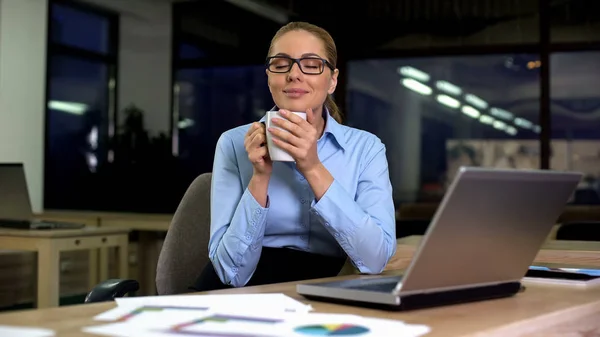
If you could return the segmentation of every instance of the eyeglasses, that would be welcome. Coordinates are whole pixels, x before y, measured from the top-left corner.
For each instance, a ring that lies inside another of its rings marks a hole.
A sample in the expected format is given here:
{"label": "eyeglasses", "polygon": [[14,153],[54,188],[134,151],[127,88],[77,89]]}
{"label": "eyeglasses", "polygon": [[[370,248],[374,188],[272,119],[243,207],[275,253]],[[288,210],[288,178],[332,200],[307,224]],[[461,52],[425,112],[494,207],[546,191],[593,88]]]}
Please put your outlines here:
{"label": "eyeglasses", "polygon": [[308,57],[297,59],[284,56],[273,56],[267,58],[266,64],[267,70],[273,73],[286,73],[290,71],[295,63],[297,63],[302,73],[309,75],[317,75],[322,74],[326,66],[333,71],[335,67],[325,59],[314,57]]}

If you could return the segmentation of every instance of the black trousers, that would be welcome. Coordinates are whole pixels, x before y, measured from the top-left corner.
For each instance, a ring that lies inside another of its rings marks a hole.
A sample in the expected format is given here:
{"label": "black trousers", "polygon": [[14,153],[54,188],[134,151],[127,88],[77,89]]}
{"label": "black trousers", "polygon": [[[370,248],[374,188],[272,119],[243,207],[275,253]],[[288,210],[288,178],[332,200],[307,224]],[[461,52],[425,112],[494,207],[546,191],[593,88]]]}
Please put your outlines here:
{"label": "black trousers", "polygon": [[[345,258],[330,257],[286,248],[277,248],[263,247],[257,267],[252,277],[246,286],[250,286],[303,280],[337,276],[341,270],[346,260]],[[193,285],[189,286],[191,291],[206,291],[224,289],[232,287],[222,283],[215,271],[211,261],[204,268],[201,274]]]}

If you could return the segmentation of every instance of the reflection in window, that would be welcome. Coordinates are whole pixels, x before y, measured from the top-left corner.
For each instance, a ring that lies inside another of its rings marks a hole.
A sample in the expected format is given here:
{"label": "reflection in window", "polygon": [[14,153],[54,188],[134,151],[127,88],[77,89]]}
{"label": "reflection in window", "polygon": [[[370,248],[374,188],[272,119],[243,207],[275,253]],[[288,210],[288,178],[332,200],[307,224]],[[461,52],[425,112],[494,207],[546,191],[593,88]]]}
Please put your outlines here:
{"label": "reflection in window", "polygon": [[49,65],[49,80],[47,122],[47,135],[48,139],[46,168],[49,175],[47,182],[48,197],[47,202],[49,206],[84,208],[87,197],[92,193],[81,189],[85,186],[89,187],[94,179],[98,164],[98,157],[106,158],[108,130],[107,110],[108,98],[108,65],[97,63],[66,56],[54,55]]}
{"label": "reflection in window", "polygon": [[[103,209],[108,186],[103,182],[102,167],[105,173],[109,155],[109,136],[113,130],[112,113],[114,107],[115,67],[116,59],[107,54],[117,47],[108,39],[112,19],[54,3],[51,8],[52,21],[50,27],[52,35],[48,50],[49,56],[47,86],[46,137],[44,207],[51,209]],[[71,48],[54,48],[59,45]]]}
{"label": "reflection in window", "polygon": [[191,44],[184,43],[180,45],[179,50],[179,58],[182,59],[200,59],[206,56],[206,55],[201,49],[196,46],[192,44]]}
{"label": "reflection in window", "polygon": [[224,131],[241,125],[259,120],[273,105],[272,99],[268,87],[264,66],[229,67],[216,67],[197,69],[181,69],[176,74],[176,81],[178,94],[176,98],[177,102],[179,119],[175,124],[176,146],[174,150],[186,168],[190,170],[190,177],[194,177],[204,172],[212,171],[214,152],[217,140]]}
{"label": "reflection in window", "polygon": [[102,16],[59,4],[52,4],[52,10],[51,37],[53,42],[64,45],[98,53],[106,54],[110,52],[109,25],[109,20]]}
{"label": "reflection in window", "polygon": [[600,10],[600,2],[595,0],[567,0],[563,1],[550,2],[551,11],[550,20],[550,38],[553,43],[561,43],[596,42],[600,41],[600,16],[597,14]]}
{"label": "reflection in window", "polygon": [[552,149],[551,169],[582,171],[586,176],[582,185],[582,190],[577,193],[575,202],[585,204],[600,204],[600,55],[600,51],[591,52],[572,52],[552,54],[550,60],[551,91]]}
{"label": "reflection in window", "polygon": [[348,68],[348,124],[375,133],[386,144],[391,177],[396,200],[400,202],[428,198],[439,199],[460,165],[520,168],[539,168],[539,68],[534,66],[538,59],[536,55],[491,55],[486,56],[432,57],[425,58],[372,60],[350,62]]}

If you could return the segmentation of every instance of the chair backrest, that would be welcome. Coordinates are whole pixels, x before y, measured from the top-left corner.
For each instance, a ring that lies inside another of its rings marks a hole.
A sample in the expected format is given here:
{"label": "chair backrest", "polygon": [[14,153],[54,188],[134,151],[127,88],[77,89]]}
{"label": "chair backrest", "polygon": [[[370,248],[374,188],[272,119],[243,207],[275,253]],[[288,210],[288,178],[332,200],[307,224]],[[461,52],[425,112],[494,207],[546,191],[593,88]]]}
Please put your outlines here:
{"label": "chair backrest", "polygon": [[208,244],[210,233],[210,209],[211,173],[204,173],[197,177],[188,188],[181,201],[174,215],[160,253],[157,267],[156,282],[157,290],[159,295],[169,295],[189,292],[188,287],[193,284],[202,271],[205,265],[209,262],[208,253]]}

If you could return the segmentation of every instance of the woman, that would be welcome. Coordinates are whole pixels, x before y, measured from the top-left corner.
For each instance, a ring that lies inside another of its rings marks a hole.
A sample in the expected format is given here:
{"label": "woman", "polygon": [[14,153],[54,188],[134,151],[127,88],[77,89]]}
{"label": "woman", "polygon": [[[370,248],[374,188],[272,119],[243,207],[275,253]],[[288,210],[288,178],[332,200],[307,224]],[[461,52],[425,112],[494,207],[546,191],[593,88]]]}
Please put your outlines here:
{"label": "woman", "polygon": [[[341,113],[331,97],[336,87],[339,72],[336,68],[337,52],[333,39],[324,29],[307,23],[293,22],[281,28],[272,39],[267,60],[268,85],[275,103],[283,117],[273,123],[289,132],[267,129],[259,122],[232,129],[222,134],[217,144],[214,161],[211,197],[211,224],[209,248],[210,262],[192,289],[203,291],[228,287],[237,287],[333,276],[337,275],[348,257],[361,273],[380,273],[396,250],[395,215],[384,144],[373,134],[341,125]],[[271,162],[265,143],[266,131],[281,140],[276,143],[294,157],[295,163]],[[296,116],[289,111],[306,111],[307,121]]]}

